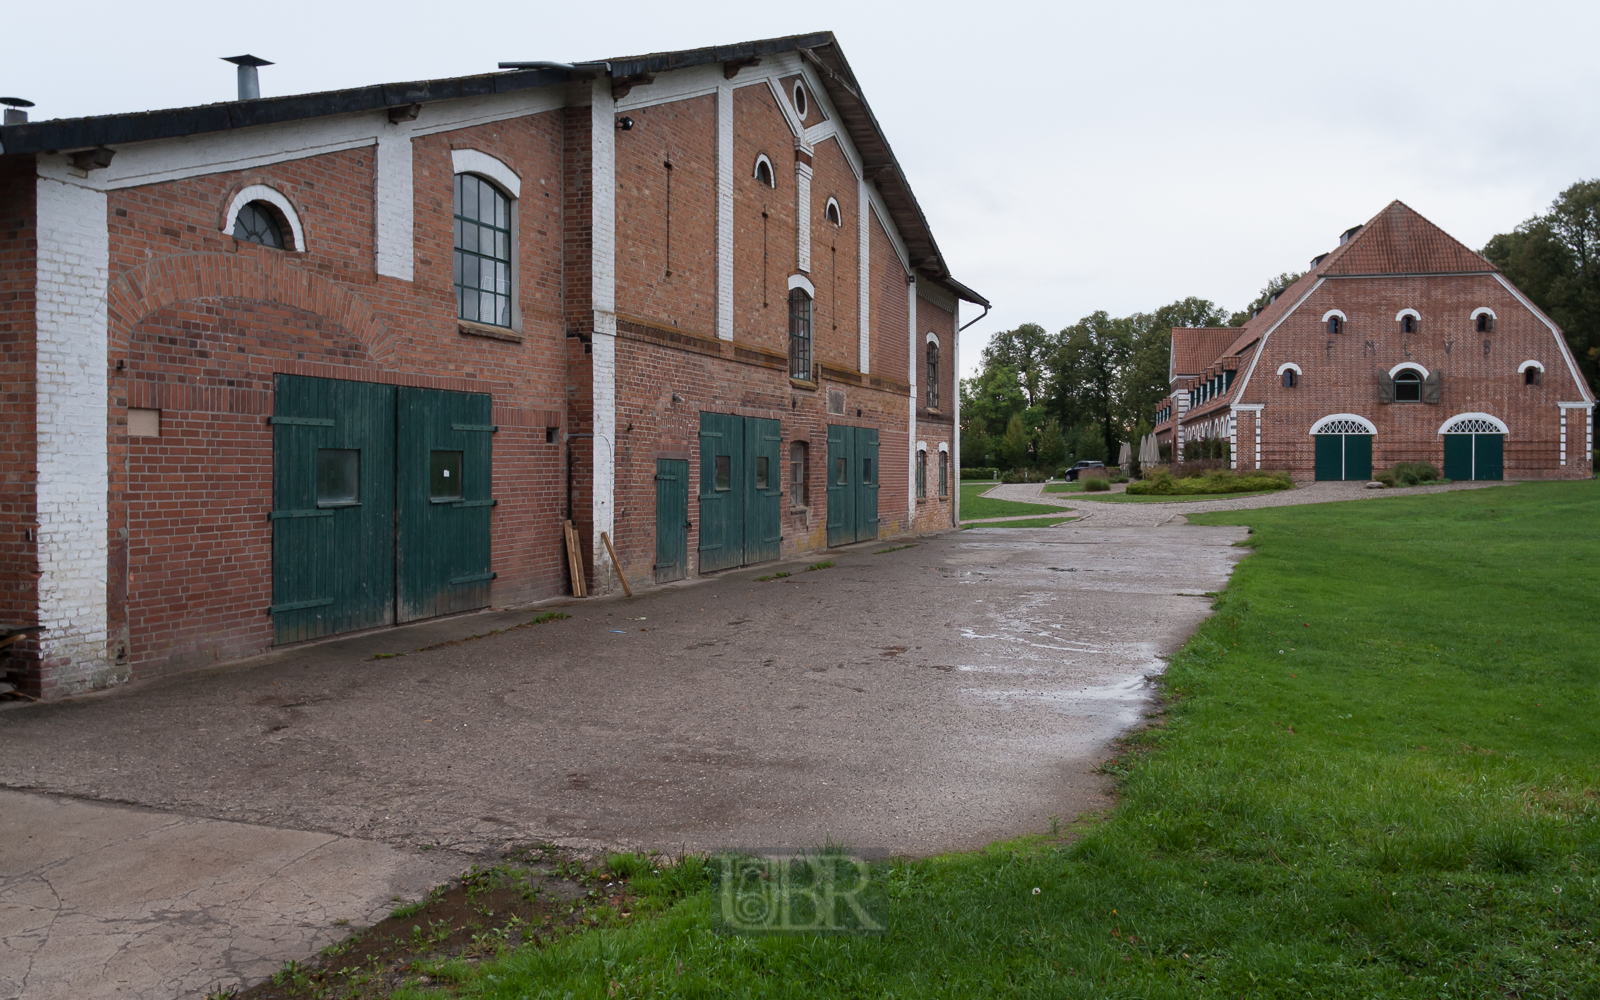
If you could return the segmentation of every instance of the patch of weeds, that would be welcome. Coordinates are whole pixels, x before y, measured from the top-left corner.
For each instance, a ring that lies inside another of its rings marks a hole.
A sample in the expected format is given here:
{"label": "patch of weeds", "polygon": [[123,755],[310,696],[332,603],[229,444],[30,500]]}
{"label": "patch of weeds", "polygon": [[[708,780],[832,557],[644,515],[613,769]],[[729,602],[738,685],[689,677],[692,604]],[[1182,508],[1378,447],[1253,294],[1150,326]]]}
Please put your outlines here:
{"label": "patch of weeds", "polygon": [[690,856],[676,861],[658,854],[613,854],[597,865],[548,844],[510,850],[497,865],[477,865],[417,902],[400,905],[378,925],[357,931],[323,950],[315,960],[288,962],[266,982],[242,992],[214,994],[215,1000],[384,1000],[469,982],[485,960],[540,951],[574,934],[623,926],[644,914],[658,914],[689,894],[715,886],[720,870],[703,858]]}
{"label": "patch of weeds", "polygon": [[822,570],[833,568],[837,565],[835,561],[831,560],[824,560],[807,566],[805,570],[806,572]]}
{"label": "patch of weeds", "polygon": [[755,578],[757,582],[768,582],[774,580],[788,578],[793,574],[786,572],[777,572],[772,574]]}
{"label": "patch of weeds", "polygon": [[915,547],[915,542],[898,546],[893,546],[874,551],[872,554],[884,554],[911,548]]}

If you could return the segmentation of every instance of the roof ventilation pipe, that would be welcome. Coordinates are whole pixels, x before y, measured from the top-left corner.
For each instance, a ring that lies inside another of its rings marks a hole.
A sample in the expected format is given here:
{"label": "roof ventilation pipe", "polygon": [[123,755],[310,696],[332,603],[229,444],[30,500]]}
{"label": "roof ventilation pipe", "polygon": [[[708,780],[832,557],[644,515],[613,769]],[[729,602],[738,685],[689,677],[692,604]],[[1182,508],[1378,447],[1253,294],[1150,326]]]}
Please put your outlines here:
{"label": "roof ventilation pipe", "polygon": [[238,101],[259,99],[260,95],[258,70],[260,66],[273,65],[273,63],[255,56],[249,54],[232,57],[221,57],[237,66]]}
{"label": "roof ventilation pipe", "polygon": [[29,119],[27,108],[34,107],[33,102],[24,99],[12,97],[0,97],[0,104],[5,106],[3,125],[26,124]]}

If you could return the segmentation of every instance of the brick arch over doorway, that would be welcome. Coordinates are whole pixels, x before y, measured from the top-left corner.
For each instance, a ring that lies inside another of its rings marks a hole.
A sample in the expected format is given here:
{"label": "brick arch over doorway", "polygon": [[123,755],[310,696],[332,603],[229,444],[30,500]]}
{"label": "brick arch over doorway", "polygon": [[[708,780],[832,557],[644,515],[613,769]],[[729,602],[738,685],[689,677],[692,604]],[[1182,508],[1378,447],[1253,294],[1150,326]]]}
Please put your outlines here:
{"label": "brick arch over doorway", "polygon": [[273,302],[327,318],[359,340],[381,366],[392,367],[396,347],[387,328],[366,301],[330,279],[287,265],[278,253],[243,253],[231,254],[188,254],[157,259],[127,272],[108,290],[108,319],[110,347],[115,351],[126,347],[132,329],[151,314],[184,300],[229,298]]}

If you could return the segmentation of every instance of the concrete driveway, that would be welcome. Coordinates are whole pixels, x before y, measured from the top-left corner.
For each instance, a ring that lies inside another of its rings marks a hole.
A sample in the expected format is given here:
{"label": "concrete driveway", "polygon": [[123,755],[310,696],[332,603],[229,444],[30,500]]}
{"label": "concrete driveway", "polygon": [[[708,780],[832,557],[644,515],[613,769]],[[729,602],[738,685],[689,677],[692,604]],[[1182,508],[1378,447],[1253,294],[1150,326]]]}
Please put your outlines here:
{"label": "concrete driveway", "polygon": [[[568,603],[569,618],[401,656],[373,658],[528,620],[533,612],[475,616],[326,643],[72,702],[0,712],[0,785],[238,824],[384,844],[403,852],[433,844],[467,855],[538,840],[587,847],[775,849],[843,842],[864,853],[925,853],[976,847],[1108,805],[1105,781],[1094,772],[1114,737],[1148,711],[1153,676],[1209,610],[1204,593],[1224,588],[1245,529],[1169,524],[1160,528],[1069,525],[1048,529],[983,528],[918,540],[914,547],[875,555],[873,545],[833,554],[836,568],[802,573],[800,565],[771,565],[623,599]],[[58,862],[66,847],[55,837],[17,841],[16,810],[6,809],[0,836],[8,845],[0,891],[0,936],[9,942],[38,922],[50,899],[24,891],[29,873]],[[119,877],[113,865],[56,865],[53,885]],[[212,961],[228,934],[191,932],[195,962]],[[81,990],[76,996],[160,996],[160,992]],[[128,865],[153,848],[144,840],[123,852]],[[777,569],[794,575],[758,583]],[[262,961],[304,956],[291,950]]]}

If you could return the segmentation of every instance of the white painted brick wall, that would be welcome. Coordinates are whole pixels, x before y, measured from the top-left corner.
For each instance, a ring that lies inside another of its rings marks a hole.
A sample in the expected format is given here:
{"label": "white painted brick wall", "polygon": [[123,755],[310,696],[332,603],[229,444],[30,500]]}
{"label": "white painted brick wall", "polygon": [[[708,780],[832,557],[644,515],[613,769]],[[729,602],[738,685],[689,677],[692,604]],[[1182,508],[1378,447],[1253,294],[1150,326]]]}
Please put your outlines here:
{"label": "white painted brick wall", "polygon": [[863,178],[858,178],[857,222],[858,234],[858,282],[859,294],[858,317],[858,370],[863,373],[870,372],[870,222],[869,195],[867,181]]}
{"label": "white painted brick wall", "polygon": [[62,179],[40,176],[37,191],[37,418],[39,595],[42,657],[62,694],[120,680],[107,658],[108,487],[107,418],[107,291],[109,256],[106,195],[101,191]]}
{"label": "white painted brick wall", "polygon": [[717,189],[717,334],[719,338],[731,341],[734,337],[734,162],[734,138],[733,89],[730,82],[725,81],[718,87],[717,96],[718,126]]}
{"label": "white painted brick wall", "polygon": [[382,124],[376,147],[375,216],[376,272],[411,282],[414,274],[414,213],[413,156],[410,123]]}
{"label": "white painted brick wall", "polygon": [[[594,323],[592,342],[593,448],[594,474],[592,512],[595,536],[591,539],[593,563],[598,569],[609,565],[609,557],[598,535],[614,531],[616,364],[615,263],[616,257],[615,214],[615,113],[609,78],[601,76],[592,83],[592,300]],[[596,590],[604,593],[611,589],[609,571],[597,571]]]}
{"label": "white painted brick wall", "polygon": [[797,269],[808,274],[811,269],[811,187],[813,167],[797,160],[795,164],[796,184],[797,252]]}

